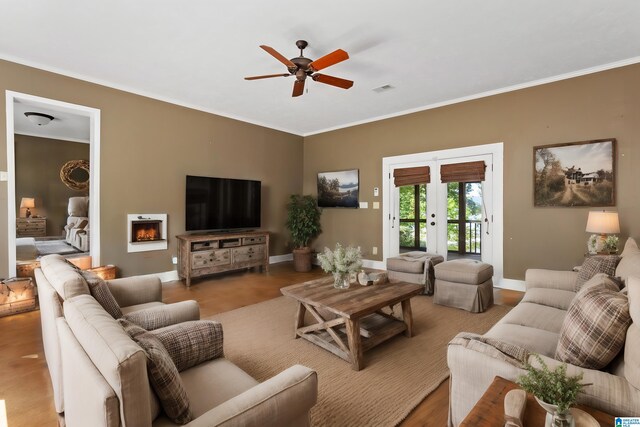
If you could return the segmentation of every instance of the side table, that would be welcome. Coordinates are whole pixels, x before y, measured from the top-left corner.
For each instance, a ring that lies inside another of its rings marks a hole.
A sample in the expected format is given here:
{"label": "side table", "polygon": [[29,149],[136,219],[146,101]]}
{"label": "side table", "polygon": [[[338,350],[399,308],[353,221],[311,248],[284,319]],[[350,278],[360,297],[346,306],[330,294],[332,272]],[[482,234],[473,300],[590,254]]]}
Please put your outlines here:
{"label": "side table", "polygon": [[[517,384],[496,375],[494,380],[474,407],[460,425],[460,427],[501,427],[505,425],[504,416],[504,397],[510,390],[520,388]],[[526,408],[523,421],[524,427],[533,427],[544,426],[546,413],[536,401],[532,395],[528,393]],[[599,422],[602,427],[609,427],[614,426],[614,416],[592,408],[582,405],[577,405],[576,407],[586,412],[595,418]]]}

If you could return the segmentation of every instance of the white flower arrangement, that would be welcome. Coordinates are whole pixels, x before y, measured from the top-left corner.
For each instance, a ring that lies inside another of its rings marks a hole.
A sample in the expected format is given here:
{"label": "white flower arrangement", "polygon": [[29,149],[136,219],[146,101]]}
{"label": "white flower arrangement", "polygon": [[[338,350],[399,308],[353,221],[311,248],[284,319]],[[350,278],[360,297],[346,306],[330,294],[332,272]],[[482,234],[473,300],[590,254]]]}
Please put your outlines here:
{"label": "white flower arrangement", "polygon": [[361,268],[362,264],[362,255],[359,247],[355,248],[351,246],[345,247],[338,243],[333,251],[326,247],[322,253],[318,255],[318,259],[323,270],[328,273],[339,274],[345,274],[358,272]]}

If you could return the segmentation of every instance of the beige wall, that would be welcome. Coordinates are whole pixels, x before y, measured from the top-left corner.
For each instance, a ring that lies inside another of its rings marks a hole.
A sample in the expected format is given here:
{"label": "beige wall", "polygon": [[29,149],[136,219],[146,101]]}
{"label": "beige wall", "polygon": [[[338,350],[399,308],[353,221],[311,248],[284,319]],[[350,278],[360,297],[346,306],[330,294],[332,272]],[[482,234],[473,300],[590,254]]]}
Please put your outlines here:
{"label": "beige wall", "polygon": [[15,166],[16,216],[25,216],[25,210],[20,211],[19,206],[22,197],[34,197],[36,206],[31,212],[35,215],[47,217],[47,236],[61,236],[67,221],[68,200],[70,197],[87,195],[89,192],[78,192],[67,187],[61,180],[59,176],[61,167],[69,160],[89,160],[89,144],[21,135],[15,135]]}
{"label": "beige wall", "polygon": [[[184,188],[186,174],[261,180],[263,185],[263,228],[272,232],[272,255],[288,253],[284,231],[285,206],[289,194],[301,192],[302,172],[302,137],[170,104],[5,61],[0,61],[0,94],[9,90],[101,109],[101,191],[102,263],[116,264],[124,275],[143,274],[172,270],[171,256],[176,254],[176,235],[184,232]],[[169,250],[132,254],[126,252],[126,213],[168,213]],[[0,224],[7,224],[7,184],[0,181]],[[6,277],[8,269],[7,244],[0,244],[0,276]],[[0,136],[0,170],[6,170],[6,130]],[[0,129],[6,129],[5,102],[0,104]],[[0,242],[7,242],[7,229],[4,225],[0,230]]]}
{"label": "beige wall", "polygon": [[[527,267],[566,269],[581,263],[586,246],[585,228],[588,208],[533,208],[533,147],[538,145],[607,138],[616,138],[618,142],[617,209],[620,213],[622,236],[640,236],[640,167],[640,64],[417,113],[307,137],[304,141],[304,193],[316,194],[316,172],[358,168],[360,172],[360,201],[382,201],[382,197],[373,198],[373,187],[382,187],[382,157],[499,142],[504,142],[504,271],[507,278],[522,279]],[[322,216],[323,234],[313,243],[317,249],[340,242],[362,246],[370,259],[381,260],[382,238],[382,210],[324,209]],[[372,245],[379,248],[379,256],[370,255]]]}

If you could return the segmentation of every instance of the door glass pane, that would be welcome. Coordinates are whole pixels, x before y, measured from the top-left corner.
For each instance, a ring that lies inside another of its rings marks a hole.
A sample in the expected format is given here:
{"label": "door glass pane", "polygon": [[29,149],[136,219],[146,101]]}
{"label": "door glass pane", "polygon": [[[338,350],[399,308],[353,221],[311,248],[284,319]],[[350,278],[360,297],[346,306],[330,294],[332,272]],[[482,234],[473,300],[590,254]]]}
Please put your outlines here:
{"label": "door glass pane", "polygon": [[447,227],[447,239],[448,251],[453,251],[457,252],[459,249],[459,225],[456,223],[449,223]]}
{"label": "door glass pane", "polygon": [[426,195],[426,184],[424,184],[417,186],[419,187],[418,192],[419,190],[419,218],[422,219],[426,219],[427,200]]}
{"label": "door glass pane", "polygon": [[426,249],[427,235],[427,227],[426,223],[420,223],[420,247]]}
{"label": "door glass pane", "polygon": [[400,207],[399,211],[400,215],[400,219],[413,219],[415,210],[415,196],[414,185],[408,186],[403,186],[399,188],[400,198]]}
{"label": "door glass pane", "polygon": [[459,183],[451,182],[447,184],[447,220],[458,220],[459,216]]}
{"label": "door glass pane", "polygon": [[408,222],[410,223],[402,222],[400,224],[400,247],[415,247],[415,227],[414,223]]}
{"label": "door glass pane", "polygon": [[481,220],[482,214],[481,183],[465,183],[466,209],[466,219],[469,220],[475,220],[473,221]]}

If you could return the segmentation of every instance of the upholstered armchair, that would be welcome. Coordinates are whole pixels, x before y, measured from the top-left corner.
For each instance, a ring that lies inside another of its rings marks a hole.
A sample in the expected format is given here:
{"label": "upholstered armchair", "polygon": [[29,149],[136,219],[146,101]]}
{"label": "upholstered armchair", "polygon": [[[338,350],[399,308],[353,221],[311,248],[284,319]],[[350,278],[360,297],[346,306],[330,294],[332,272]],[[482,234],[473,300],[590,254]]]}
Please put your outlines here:
{"label": "upholstered armchair", "polygon": [[67,223],[64,228],[64,233],[66,242],[80,250],[86,253],[89,249],[89,219],[88,215],[89,201],[89,197],[70,197],[68,205],[68,214]]}

